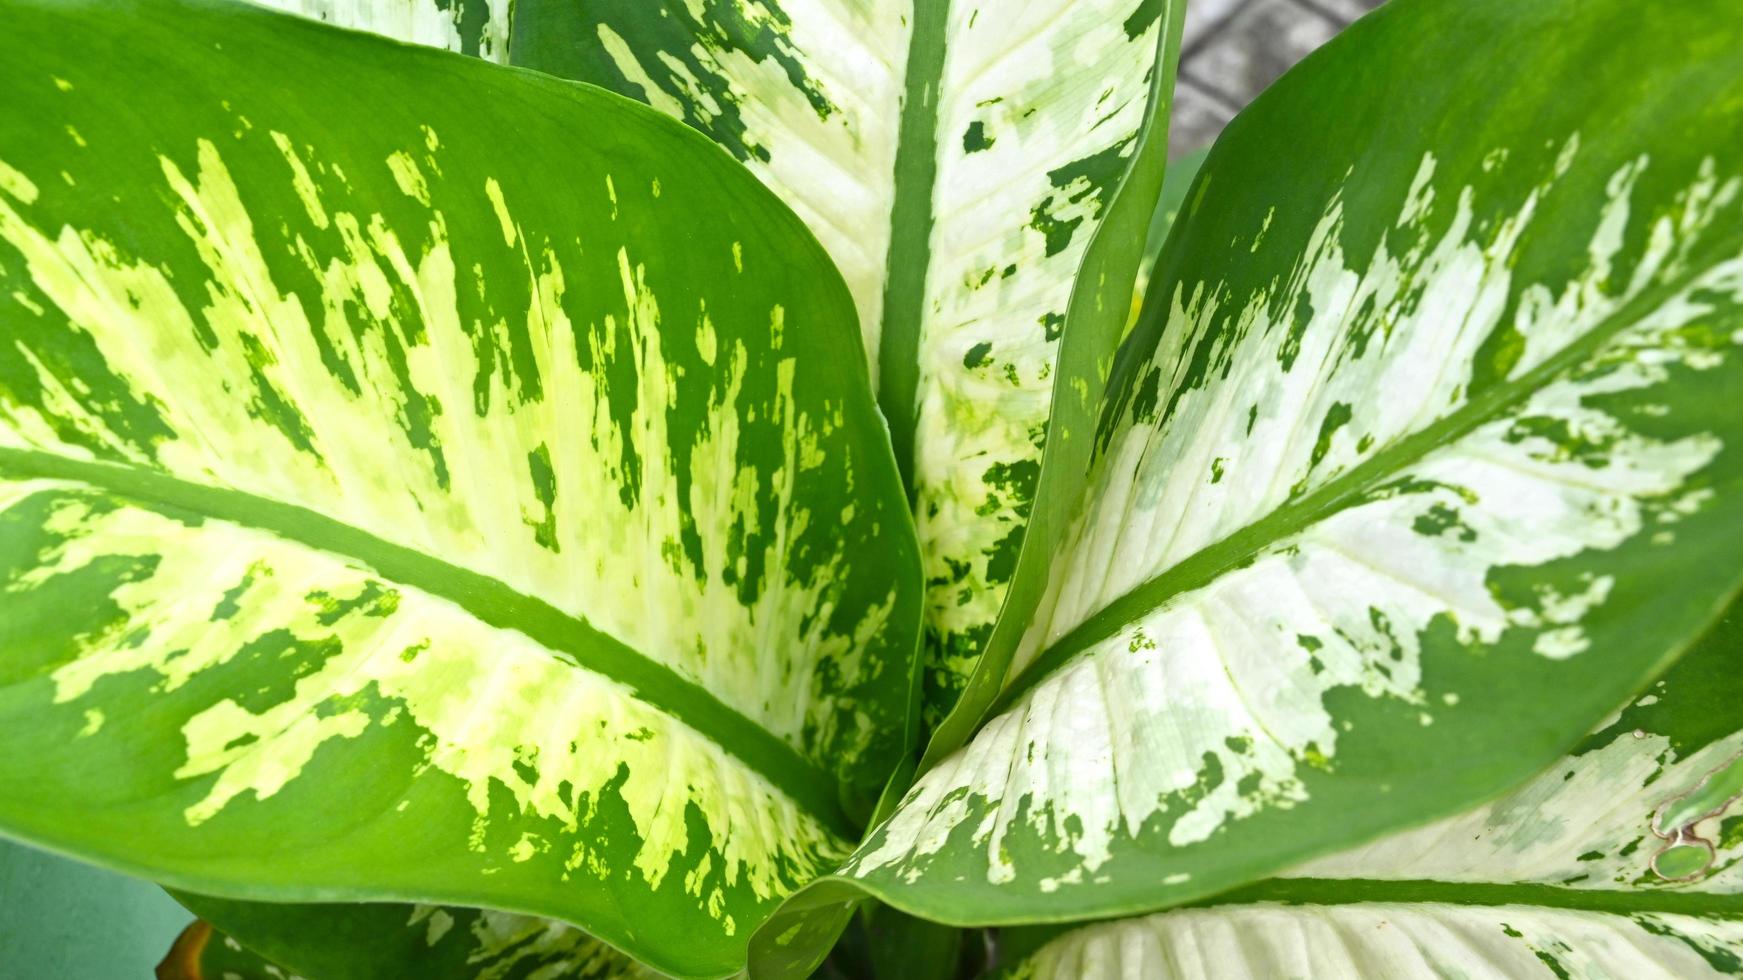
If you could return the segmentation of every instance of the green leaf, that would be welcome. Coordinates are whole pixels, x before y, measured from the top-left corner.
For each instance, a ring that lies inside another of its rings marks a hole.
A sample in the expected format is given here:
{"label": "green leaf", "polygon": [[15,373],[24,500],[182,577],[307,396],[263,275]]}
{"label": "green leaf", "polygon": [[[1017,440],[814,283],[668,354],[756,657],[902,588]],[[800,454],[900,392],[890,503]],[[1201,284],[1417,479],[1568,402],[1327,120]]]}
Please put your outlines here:
{"label": "green leaf", "polygon": [[[1294,869],[1289,876],[1222,895],[1207,907],[1078,928],[1006,933],[1012,975],[1037,977],[1111,974],[1176,977],[1240,973],[1294,975],[1440,976],[1480,963],[1499,976],[1736,976],[1743,969],[1743,813],[1734,795],[1702,810],[1688,825],[1667,826],[1661,815],[1667,808],[1698,795],[1743,756],[1743,673],[1735,668],[1743,643],[1743,606],[1733,606],[1729,618],[1644,695],[1541,775],[1493,804]],[[1682,840],[1711,844],[1687,879],[1665,873],[1662,857],[1680,828]]]}
{"label": "green leaf", "polygon": [[227,961],[254,957],[281,970],[317,980],[398,980],[412,976],[421,980],[603,980],[607,978],[651,978],[658,976],[600,941],[562,922],[495,911],[430,905],[351,904],[284,905],[227,901],[181,893],[176,896],[220,934],[201,944],[203,975],[214,980],[231,968]]}
{"label": "green leaf", "polygon": [[909,916],[891,907],[874,905],[867,908],[860,918],[865,930],[871,965],[869,976],[879,978],[902,978],[906,980],[952,980],[974,974],[962,967],[972,953],[969,947],[975,937],[963,930]]}
{"label": "green leaf", "polygon": [[[894,977],[903,980],[953,980],[980,975],[985,958],[975,956],[977,944],[966,931],[907,916],[890,907],[868,902],[854,917],[822,965],[806,975],[816,980],[877,980]],[[753,958],[752,976],[763,976]]]}
{"label": "green leaf", "polygon": [[1693,4],[1645,21],[1623,0],[1444,3],[1398,0],[1307,60],[1232,124],[1207,161],[1158,265],[1145,315],[1116,365],[1084,511],[1062,550],[996,716],[966,747],[933,767],[846,865],[846,878],[908,912],[959,924],[1032,922],[1138,913],[1201,897],[1498,794],[1543,767],[1684,650],[1739,590],[1735,540],[1743,523],[1743,355],[1743,173],[1730,149],[1743,144],[1743,22]]}
{"label": "green leaf", "polygon": [[1038,592],[1054,534],[1025,547],[1025,528],[1045,490],[1043,447],[1075,429],[1085,437],[1045,465],[1069,498],[1080,480],[1096,401],[1124,320],[1141,251],[1135,246],[1154,205],[1165,162],[1165,127],[1183,0],[1045,0],[1006,9],[967,0],[869,4],[824,0],[517,0],[512,25],[513,63],[609,87],[683,119],[715,138],[799,213],[836,261],[856,299],[866,347],[878,369],[880,400],[917,514],[927,585],[926,718],[935,726],[957,700],[988,644],[1002,649],[964,715],[970,726],[995,692],[1015,638],[989,639],[1023,560]]}
{"label": "green leaf", "polygon": [[234,5],[189,2],[9,3],[0,51],[0,316],[8,344],[0,375],[0,821],[5,833],[193,891],[259,900],[451,901],[564,919],[670,973],[721,974],[740,968],[750,933],[785,894],[839,860],[912,737],[919,602],[913,529],[870,389],[849,293],[801,222],[712,143],[653,111],[600,91]]}
{"label": "green leaf", "polygon": [[155,970],[156,980],[288,980],[307,980],[274,962],[251,951],[231,937],[216,932],[210,923],[197,919],[183,931]]}

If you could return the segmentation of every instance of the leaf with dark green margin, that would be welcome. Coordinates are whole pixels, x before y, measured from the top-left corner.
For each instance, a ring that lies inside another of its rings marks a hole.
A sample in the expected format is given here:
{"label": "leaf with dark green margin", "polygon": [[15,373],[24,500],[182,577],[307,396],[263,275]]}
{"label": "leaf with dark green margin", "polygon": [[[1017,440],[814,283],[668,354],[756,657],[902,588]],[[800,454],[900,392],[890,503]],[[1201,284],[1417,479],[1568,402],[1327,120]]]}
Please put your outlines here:
{"label": "leaf with dark green margin", "polygon": [[[216,958],[249,955],[312,980],[474,980],[605,980],[609,978],[652,978],[658,975],[577,928],[550,920],[480,909],[383,904],[318,904],[284,905],[227,901],[179,893],[176,898],[220,932],[203,947],[209,952],[202,962],[217,964]],[[208,970],[206,976],[215,979],[223,974]]]}
{"label": "leaf with dark green margin", "polygon": [[1742,21],[1698,4],[1659,7],[1648,21],[1625,1],[1397,0],[1308,59],[1232,123],[1207,160],[1158,264],[1145,314],[1116,365],[1083,512],[1066,541],[995,718],[967,745],[932,768],[848,863],[842,878],[909,913],[966,925],[1128,916],[1192,900],[1500,794],[1550,763],[1700,636],[1743,583],[1735,546],[1743,523],[1743,187]]}
{"label": "leaf with dark green margin", "polygon": [[[896,453],[915,505],[927,583],[926,721],[938,725],[974,677],[961,722],[944,737],[958,744],[996,691],[1016,637],[991,636],[1002,609],[1032,607],[1056,533],[1026,544],[1025,530],[1047,506],[1048,485],[1081,478],[1094,411],[1121,330],[1141,252],[1136,246],[1154,206],[1165,163],[1166,123],[1184,4],[1181,0],[1038,0],[1010,6],[971,0],[693,0],[516,0],[510,49],[513,63],[601,85],[645,101],[709,133],[795,208],[834,258],[855,296]],[[1052,447],[1081,431],[1079,446]]]}
{"label": "leaf with dark green margin", "polygon": [[197,892],[266,900],[378,900],[475,904],[565,920],[671,973],[714,975],[740,969],[750,934],[783,896],[844,856],[913,733],[920,576],[911,520],[871,393],[850,294],[802,223],[714,144],[658,113],[596,89],[349,33],[250,6],[163,2],[6,4],[0,66],[0,318],[8,343],[0,386],[0,829],[26,841]]}
{"label": "leaf with dark green margin", "polygon": [[[1505,977],[1605,976],[1698,978],[1743,975],[1743,781],[1725,779],[1743,752],[1743,606],[1733,606],[1727,619],[1646,693],[1532,782],[1479,809],[1296,868],[1289,876],[1237,890],[1198,908],[1076,928],[1006,932],[1007,975],[1038,978],[1131,975],[1173,978],[1255,975],[1431,977],[1483,967]],[[1682,849],[1699,856],[1680,868],[1667,867]],[[1691,814],[1679,820],[1675,808],[1695,800]]]}
{"label": "leaf with dark green margin", "polygon": [[1163,186],[1146,235],[1144,257],[1139,266],[1132,301],[1131,328],[1135,328],[1151,277],[1175,222],[1186,203],[1186,197],[1208,153],[1208,148],[1187,155],[1170,163],[1164,178]]}

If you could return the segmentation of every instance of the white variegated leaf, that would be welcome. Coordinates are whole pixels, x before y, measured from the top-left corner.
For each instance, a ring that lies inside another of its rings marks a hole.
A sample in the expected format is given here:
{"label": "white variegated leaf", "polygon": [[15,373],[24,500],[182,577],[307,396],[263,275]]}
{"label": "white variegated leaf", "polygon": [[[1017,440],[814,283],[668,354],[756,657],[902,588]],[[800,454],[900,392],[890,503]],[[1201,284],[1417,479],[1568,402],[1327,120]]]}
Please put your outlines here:
{"label": "white variegated leaf", "polygon": [[1278,977],[1368,977],[1392,980],[1436,980],[1453,977],[1475,980],[1622,980],[1709,980],[1737,976],[1743,963],[1743,921],[1672,914],[1628,915],[1519,906],[1470,906],[1443,903],[1323,905],[1264,904],[1177,911],[1076,930],[1047,945],[1007,975],[1014,980],[1259,980]]}
{"label": "white variegated leaf", "polygon": [[[1652,90],[1703,93],[1675,111],[1639,95],[1634,75],[1588,71],[1613,50],[1624,4],[1446,6],[1405,0],[1366,20],[1254,104],[1211,153],[1156,270],[1145,315],[1116,366],[1082,514],[1066,538],[996,714],[967,746],[935,765],[849,862],[845,876],[907,910],[958,922],[1008,922],[1141,911],[1214,893],[1302,859],[1491,797],[1553,760],[1583,731],[1684,649],[1731,599],[1743,574],[1728,544],[1743,525],[1743,419],[1731,398],[1743,380],[1743,171],[1723,149],[1743,137],[1743,102],[1728,60],[1743,50],[1740,25],[1692,8],[1626,40],[1636,62],[1658,64]],[[1445,59],[1481,35],[1542,76],[1499,116],[1467,98],[1484,65],[1357,87],[1339,70],[1380,51],[1396,69]],[[1285,132],[1299,153],[1286,183],[1272,181],[1264,151]],[[1404,85],[1414,110],[1443,120],[1432,134],[1385,116]]]}
{"label": "white variegated leaf", "polygon": [[1743,714],[1735,708],[1743,694],[1743,607],[1734,606],[1726,620],[1666,676],[1548,770],[1505,796],[1473,811],[1307,863],[1278,878],[1219,896],[1208,907],[1081,927],[1067,932],[1037,930],[1006,934],[1012,974],[1039,977],[1383,976],[1388,977],[1707,977],[1743,975],[1743,775]]}

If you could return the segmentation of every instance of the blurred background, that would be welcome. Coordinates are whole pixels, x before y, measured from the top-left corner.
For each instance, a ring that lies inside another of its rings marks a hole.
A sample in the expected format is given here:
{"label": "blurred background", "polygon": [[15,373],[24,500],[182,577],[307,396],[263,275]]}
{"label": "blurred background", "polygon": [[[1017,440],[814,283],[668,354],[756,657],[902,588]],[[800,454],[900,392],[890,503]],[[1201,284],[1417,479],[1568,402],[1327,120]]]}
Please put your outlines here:
{"label": "blurred background", "polygon": [[7,980],[148,980],[172,942],[192,917],[155,885],[98,869],[0,840],[0,978]]}
{"label": "blurred background", "polygon": [[[146,980],[191,916],[153,885],[0,840],[0,980]],[[1175,159],[1206,147],[1245,104],[1301,58],[1384,0],[1189,0],[1169,153]]]}
{"label": "blurred background", "polygon": [[1233,115],[1291,66],[1368,11],[1380,6],[1383,0],[1188,0],[1174,113],[1170,133],[1170,156],[1174,159],[1210,145]]}

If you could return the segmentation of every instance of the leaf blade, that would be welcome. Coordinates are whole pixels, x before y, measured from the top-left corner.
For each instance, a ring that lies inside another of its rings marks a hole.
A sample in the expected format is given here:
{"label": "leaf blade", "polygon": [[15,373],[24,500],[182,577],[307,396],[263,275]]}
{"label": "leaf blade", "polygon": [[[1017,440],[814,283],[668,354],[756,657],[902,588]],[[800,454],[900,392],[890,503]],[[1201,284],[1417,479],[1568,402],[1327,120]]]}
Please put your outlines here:
{"label": "leaf blade", "polygon": [[[997,15],[968,3],[860,6],[813,0],[785,3],[720,0],[686,6],[522,0],[515,13],[515,63],[605,86],[651,103],[712,135],[803,215],[843,271],[857,300],[869,356],[880,365],[880,403],[918,515],[929,593],[926,722],[938,726],[969,685],[988,646],[998,649],[956,725],[971,724],[985,706],[983,689],[1002,677],[1004,640],[990,637],[1007,602],[1021,617],[1029,600],[1007,600],[1025,546],[1044,556],[1052,541],[1024,545],[1045,445],[1056,417],[1075,427],[1094,406],[1142,252],[1122,235],[1093,246],[1103,223],[1151,211],[1165,160],[1151,131],[1164,126],[1184,5],[1171,0],[1033,4]],[[1068,331],[1084,349],[1072,357],[1060,351]]]}
{"label": "leaf blade", "polygon": [[[1743,732],[1732,706],[1742,686],[1733,668],[1743,630],[1736,605],[1726,620],[1647,692],[1552,767],[1513,792],[1469,812],[1309,862],[1280,877],[1227,893],[1190,912],[1174,911],[1123,923],[1009,933],[1012,971],[1046,976],[1078,958],[1118,957],[1115,947],[1138,949],[1145,972],[1193,974],[1195,965],[1164,961],[1148,943],[1177,947],[1194,935],[1212,937],[1232,956],[1262,956],[1285,963],[1339,956],[1327,930],[1344,929],[1340,944],[1361,962],[1387,962],[1389,975],[1432,975],[1429,965],[1515,962],[1508,974],[1552,971],[1551,962],[1572,974],[1664,970],[1669,976],[1734,974],[1743,939],[1737,928],[1743,902],[1736,889],[1743,848],[1730,807],[1702,817],[1687,832],[1716,844],[1711,864],[1688,881],[1658,873],[1655,852],[1670,842],[1656,815],[1743,752]],[[1292,952],[1271,945],[1279,928],[1292,928],[1309,941]]]}
{"label": "leaf blade", "polygon": [[331,0],[257,0],[264,5],[344,28],[368,32],[403,41],[485,58],[500,63],[507,63],[514,0],[461,0],[455,3],[443,3],[438,0],[389,0],[360,4]]}
{"label": "leaf blade", "polygon": [[1166,978],[1209,977],[1232,965],[1261,973],[1276,969],[1427,978],[1479,964],[1501,976],[1545,978],[1597,975],[1653,975],[1713,978],[1734,975],[1735,952],[1743,943],[1743,929],[1736,921],[1660,914],[1633,917],[1520,907],[1374,904],[1324,907],[1256,905],[1227,910],[1185,910],[1074,932],[1044,947],[1006,976],[1041,978],[1135,973]]}
{"label": "leaf blade", "polygon": [[204,943],[201,960],[206,977],[219,978],[232,960],[246,962],[251,956],[282,970],[318,980],[384,980],[411,975],[437,980],[486,976],[503,980],[590,980],[609,977],[634,978],[659,976],[606,944],[560,922],[478,909],[421,905],[342,904],[283,905],[242,903],[180,893],[176,898],[202,917],[199,925],[219,930]]}
{"label": "leaf blade", "polygon": [[[15,355],[0,365],[7,626],[0,628],[0,697],[10,755],[0,775],[6,831],[191,889],[256,899],[421,899],[482,902],[572,919],[674,972],[714,975],[738,968],[750,930],[781,896],[834,859],[854,818],[822,817],[866,805],[907,746],[916,608],[912,532],[851,328],[851,299],[800,222],[701,137],[643,108],[577,86],[298,22],[243,5],[13,5],[6,72],[19,95],[0,133],[0,300]],[[149,112],[109,97],[126,71],[168,79]],[[82,57],[130,28],[154,39],[114,57]],[[563,152],[517,162],[496,152],[512,138]],[[260,89],[261,73],[299,81],[302,104]]]}
{"label": "leaf blade", "polygon": [[[847,877],[906,910],[963,924],[1036,922],[1165,906],[1210,894],[1327,849],[1492,797],[1565,750],[1580,732],[1683,651],[1736,593],[1737,570],[1713,545],[1739,518],[1722,501],[1738,477],[1735,420],[1714,401],[1737,380],[1737,175],[1718,172],[1715,152],[1738,128],[1719,53],[1743,43],[1729,25],[1690,21],[1677,33],[1629,36],[1643,50],[1677,50],[1697,36],[1699,57],[1664,59],[1666,77],[1588,76],[1627,12],[1473,6],[1458,13],[1406,2],[1390,5],[1313,57],[1235,123],[1209,159],[1153,279],[1152,306],[1116,365],[1089,508],[1066,546],[999,716],[963,750],[938,765],[848,865]],[[1537,65],[1546,87],[1514,92],[1516,116],[1475,109],[1466,95],[1484,71],[1441,73],[1479,35],[1511,64]],[[1406,116],[1387,117],[1392,90],[1454,132],[1509,142],[1438,145]],[[1579,77],[1584,98],[1535,109],[1562,77]],[[1300,150],[1287,183],[1266,167],[1281,142]],[[1685,119],[1657,93],[1711,92]],[[1386,65],[1387,85],[1352,70],[1357,63]]]}

